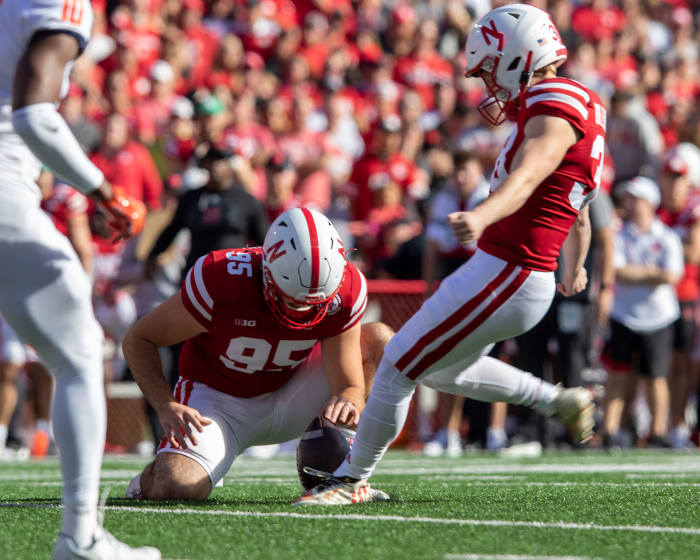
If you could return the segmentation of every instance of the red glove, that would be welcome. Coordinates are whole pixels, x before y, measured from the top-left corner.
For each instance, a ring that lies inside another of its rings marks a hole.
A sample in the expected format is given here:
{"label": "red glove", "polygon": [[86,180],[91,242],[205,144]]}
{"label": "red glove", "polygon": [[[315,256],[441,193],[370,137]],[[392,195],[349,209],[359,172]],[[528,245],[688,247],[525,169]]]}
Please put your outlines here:
{"label": "red glove", "polygon": [[112,242],[138,235],[143,230],[146,214],[146,208],[143,203],[127,194],[124,189],[116,185],[112,185],[113,196],[109,201],[99,204],[108,216],[108,224],[116,231],[117,235]]}

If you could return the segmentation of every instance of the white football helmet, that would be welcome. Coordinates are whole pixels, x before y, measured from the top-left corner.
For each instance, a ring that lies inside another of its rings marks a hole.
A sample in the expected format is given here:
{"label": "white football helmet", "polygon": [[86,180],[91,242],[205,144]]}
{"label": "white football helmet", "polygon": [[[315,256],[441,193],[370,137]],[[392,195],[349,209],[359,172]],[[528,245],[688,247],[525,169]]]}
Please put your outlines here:
{"label": "white football helmet", "polygon": [[469,34],[466,45],[466,77],[482,77],[489,95],[477,108],[490,123],[498,125],[505,121],[506,117],[513,117],[517,108],[517,101],[530,84],[533,72],[553,63],[563,63],[567,57],[567,50],[556,27],[547,13],[533,6],[522,4],[510,4],[490,11],[479,20]]}
{"label": "white football helmet", "polygon": [[263,275],[265,300],[277,319],[287,326],[297,329],[307,328],[318,324],[325,316],[329,305],[341,286],[346,264],[344,247],[337,231],[329,219],[319,212],[308,208],[295,208],[282,213],[270,227],[265,238],[263,248]]}

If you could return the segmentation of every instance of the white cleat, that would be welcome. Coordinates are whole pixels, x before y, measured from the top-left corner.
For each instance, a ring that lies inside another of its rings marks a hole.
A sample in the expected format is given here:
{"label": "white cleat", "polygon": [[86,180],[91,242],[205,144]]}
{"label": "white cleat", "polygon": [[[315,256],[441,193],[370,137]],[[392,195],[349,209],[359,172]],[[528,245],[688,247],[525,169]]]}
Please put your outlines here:
{"label": "white cleat", "polygon": [[326,479],[314,488],[305,492],[291,504],[294,505],[344,505],[373,502],[381,502],[390,500],[390,496],[385,492],[372,488],[367,480],[340,479],[319,471],[314,470],[314,474],[326,475]]}
{"label": "white cleat", "polygon": [[52,560],[161,560],[161,553],[155,548],[146,546],[146,547],[133,548],[118,540],[108,532],[98,527],[98,531],[90,547],[81,549],[77,547],[72,538],[64,534],[59,534],[52,555]]}
{"label": "white cleat", "polygon": [[145,498],[142,492],[140,483],[141,479],[141,475],[140,473],[132,479],[129,484],[127,488],[125,493],[125,497],[130,499],[141,500],[145,499]]}
{"label": "white cleat", "polygon": [[565,389],[558,388],[553,399],[555,405],[556,415],[566,426],[571,436],[577,441],[581,443],[585,443],[592,437],[594,425],[593,413],[594,409],[592,395],[590,391],[581,387]]}

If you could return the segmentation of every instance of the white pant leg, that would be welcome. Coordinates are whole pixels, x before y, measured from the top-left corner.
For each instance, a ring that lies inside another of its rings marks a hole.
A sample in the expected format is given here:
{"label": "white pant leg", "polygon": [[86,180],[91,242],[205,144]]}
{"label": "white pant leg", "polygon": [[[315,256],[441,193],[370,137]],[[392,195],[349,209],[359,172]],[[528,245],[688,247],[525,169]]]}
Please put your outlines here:
{"label": "white pant leg", "polygon": [[42,361],[56,378],[53,417],[56,441],[59,447],[63,480],[63,513],[62,532],[71,535],[81,547],[89,543],[95,529],[100,467],[104,445],[106,418],[102,374],[102,332],[92,313],[90,283],[67,239],[57,232],[50,219],[39,208],[36,201],[19,195],[13,185],[0,185],[0,311],[22,340],[34,347]]}
{"label": "white pant leg", "polygon": [[554,295],[555,286],[553,273],[526,270],[478,250],[472,258],[442,282],[438,289],[394,336],[385,349],[385,356],[409,379],[417,380],[434,372],[449,369],[457,372],[465,369],[484,354],[484,349],[490,344],[520,335],[535,326],[549,309]]}
{"label": "white pant leg", "polygon": [[27,353],[25,344],[20,339],[7,321],[0,317],[0,361],[23,366],[27,363]]}
{"label": "white pant leg", "polygon": [[322,364],[321,353],[314,351],[306,362],[289,382],[274,393],[275,398],[273,407],[270,411],[272,415],[271,430],[265,441],[256,442],[256,444],[275,443],[282,443],[300,437],[313,419],[321,410],[323,406],[331,397],[331,393]]}
{"label": "white pant leg", "polygon": [[482,357],[494,342],[520,335],[536,325],[548,310],[554,294],[554,274],[528,271],[478,250],[471,259],[443,282],[438,289],[397,333],[387,346],[368,401],[360,421],[349,462],[344,462],[336,471],[336,475],[364,479],[369,477],[390,444],[403,427],[416,383],[420,382],[452,392],[486,400],[517,402],[533,402],[537,399],[550,400],[552,385],[543,397],[542,382],[515,368],[505,371]]}
{"label": "white pant leg", "polygon": [[265,398],[240,399],[216,390],[202,383],[180,377],[174,391],[175,400],[195,409],[204,417],[212,421],[209,425],[204,426],[202,432],[197,434],[198,445],[188,445],[187,449],[172,448],[165,436],[158,449],[158,453],[176,453],[189,457],[201,465],[208,473],[213,487],[227,473],[236,457],[244,450],[246,434],[255,430],[264,417]]}
{"label": "white pant leg", "polygon": [[213,486],[226,475],[238,455],[248,447],[285,442],[300,436],[330,396],[330,392],[319,355],[309,360],[291,380],[277,391],[252,398],[238,398],[213,389],[202,383],[180,378],[174,392],[177,401],[192,407],[213,422],[203,428],[203,432],[197,434],[198,443],[195,447],[191,445],[185,450],[172,448],[164,437],[157,453],[169,452],[182,454],[198,462],[208,472]]}

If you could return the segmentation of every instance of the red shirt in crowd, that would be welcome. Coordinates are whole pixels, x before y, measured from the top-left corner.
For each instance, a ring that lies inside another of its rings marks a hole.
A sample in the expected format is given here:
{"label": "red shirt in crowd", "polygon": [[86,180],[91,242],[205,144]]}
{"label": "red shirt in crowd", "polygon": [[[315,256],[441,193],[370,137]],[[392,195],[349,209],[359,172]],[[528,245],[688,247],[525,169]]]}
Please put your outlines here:
{"label": "red shirt in crowd", "polygon": [[121,186],[130,195],[142,201],[151,209],[160,208],[163,186],[161,178],[150,154],[146,148],[135,142],[129,142],[111,158],[99,151],[91,155],[91,160],[104,174],[106,179],[112,183]]}
{"label": "red shirt in crowd", "polygon": [[41,204],[42,209],[51,217],[57,230],[64,235],[68,237],[69,229],[69,220],[73,217],[87,213],[88,207],[88,199],[84,194],[65,184],[61,183],[56,183],[52,189],[52,191],[48,198],[44,199]]}
{"label": "red shirt in crowd", "polygon": [[[657,210],[657,215],[665,224],[673,229],[680,236],[682,243],[687,243],[690,237],[691,231],[695,226],[700,218],[700,197],[696,196],[691,196],[684,207],[679,212],[671,212],[661,207]],[[685,264],[684,274],[682,278],[676,286],[677,295],[680,302],[693,302],[697,300],[700,295],[700,269],[697,264],[689,263],[686,259]]]}
{"label": "red shirt in crowd", "polygon": [[599,40],[612,38],[615,34],[623,29],[626,23],[626,18],[624,12],[614,6],[609,6],[602,10],[596,10],[589,6],[583,6],[575,10],[572,17],[572,26],[575,31],[587,40]]}
{"label": "red shirt in crowd", "polygon": [[372,196],[372,186],[376,181],[383,182],[389,179],[401,186],[404,192],[410,193],[412,187],[423,181],[420,170],[416,164],[397,152],[384,161],[375,155],[370,154],[358,161],[354,168],[350,181],[356,189],[354,212],[354,220],[366,220],[373,205]]}
{"label": "red shirt in crowd", "polygon": [[422,98],[425,110],[430,110],[435,106],[434,86],[441,82],[452,83],[454,74],[452,65],[435,51],[418,57],[413,55],[399,59],[394,69],[394,80],[415,90]]}

